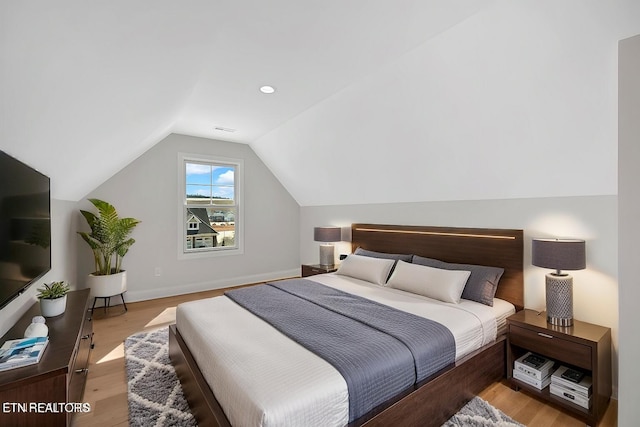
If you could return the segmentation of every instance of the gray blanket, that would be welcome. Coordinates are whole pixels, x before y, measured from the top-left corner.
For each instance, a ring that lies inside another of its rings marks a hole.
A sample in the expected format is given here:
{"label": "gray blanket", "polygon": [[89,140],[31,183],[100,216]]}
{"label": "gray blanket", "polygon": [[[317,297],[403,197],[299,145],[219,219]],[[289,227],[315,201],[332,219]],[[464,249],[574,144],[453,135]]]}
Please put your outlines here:
{"label": "gray blanket", "polygon": [[229,291],[224,294],[243,307],[269,323],[284,334],[324,359],[338,370],[346,381],[349,393],[349,422],[361,417],[374,408],[452,363],[455,358],[455,341],[450,331],[441,324],[350,294],[304,279],[294,279],[285,281]]}

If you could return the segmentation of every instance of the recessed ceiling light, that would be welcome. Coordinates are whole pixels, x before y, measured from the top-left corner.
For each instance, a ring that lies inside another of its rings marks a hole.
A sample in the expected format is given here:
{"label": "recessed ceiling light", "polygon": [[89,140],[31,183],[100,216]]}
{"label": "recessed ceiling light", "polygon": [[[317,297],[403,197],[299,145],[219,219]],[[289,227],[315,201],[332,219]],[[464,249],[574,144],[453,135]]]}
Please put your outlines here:
{"label": "recessed ceiling light", "polygon": [[275,92],[275,88],[273,86],[267,85],[263,85],[265,86],[260,87],[260,91],[265,94],[271,94]]}

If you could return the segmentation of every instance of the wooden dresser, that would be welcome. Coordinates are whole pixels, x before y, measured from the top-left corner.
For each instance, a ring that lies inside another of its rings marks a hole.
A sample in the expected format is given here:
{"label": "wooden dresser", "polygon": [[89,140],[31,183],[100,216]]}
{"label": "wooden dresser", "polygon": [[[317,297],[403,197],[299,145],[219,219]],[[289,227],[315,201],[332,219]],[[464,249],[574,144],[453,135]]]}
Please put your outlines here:
{"label": "wooden dresser", "polygon": [[[49,332],[49,343],[39,363],[25,367],[0,372],[0,426],[59,426],[70,425],[74,413],[89,410],[88,405],[82,406],[82,400],[88,369],[89,357],[93,344],[91,313],[89,309],[89,289],[68,293],[66,310],[62,315],[45,319]],[[22,338],[25,330],[33,317],[40,314],[39,302],[36,302],[8,332],[0,340],[0,344],[9,339]]]}

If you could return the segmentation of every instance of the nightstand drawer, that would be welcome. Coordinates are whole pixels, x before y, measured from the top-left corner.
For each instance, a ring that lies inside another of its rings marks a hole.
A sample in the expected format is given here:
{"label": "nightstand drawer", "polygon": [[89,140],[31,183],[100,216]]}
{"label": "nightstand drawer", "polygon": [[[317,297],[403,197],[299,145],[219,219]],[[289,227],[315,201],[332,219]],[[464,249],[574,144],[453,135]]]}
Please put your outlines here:
{"label": "nightstand drawer", "polygon": [[326,270],[324,269],[308,266],[302,266],[302,275],[305,276],[320,274],[326,273]]}
{"label": "nightstand drawer", "polygon": [[320,274],[335,272],[337,270],[337,266],[308,265],[301,265],[301,276],[306,277],[315,275]]}
{"label": "nightstand drawer", "polygon": [[511,344],[524,347],[534,352],[537,352],[553,359],[574,365],[578,367],[590,370],[592,367],[592,360],[591,347],[570,341],[562,338],[551,333],[539,332],[511,324],[509,327],[509,340]]}

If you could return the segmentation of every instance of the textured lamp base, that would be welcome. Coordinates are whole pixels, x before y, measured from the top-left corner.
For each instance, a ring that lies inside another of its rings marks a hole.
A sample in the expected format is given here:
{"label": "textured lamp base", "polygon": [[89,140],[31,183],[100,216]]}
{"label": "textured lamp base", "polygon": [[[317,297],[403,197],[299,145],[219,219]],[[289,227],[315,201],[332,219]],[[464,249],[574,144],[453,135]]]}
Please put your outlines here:
{"label": "textured lamp base", "polygon": [[547,322],[553,325],[566,327],[573,325],[573,278],[569,275],[559,275],[552,273],[546,274],[546,300]]}
{"label": "textured lamp base", "polygon": [[332,266],[335,264],[334,251],[334,246],[330,244],[321,244],[320,247],[320,266]]}

